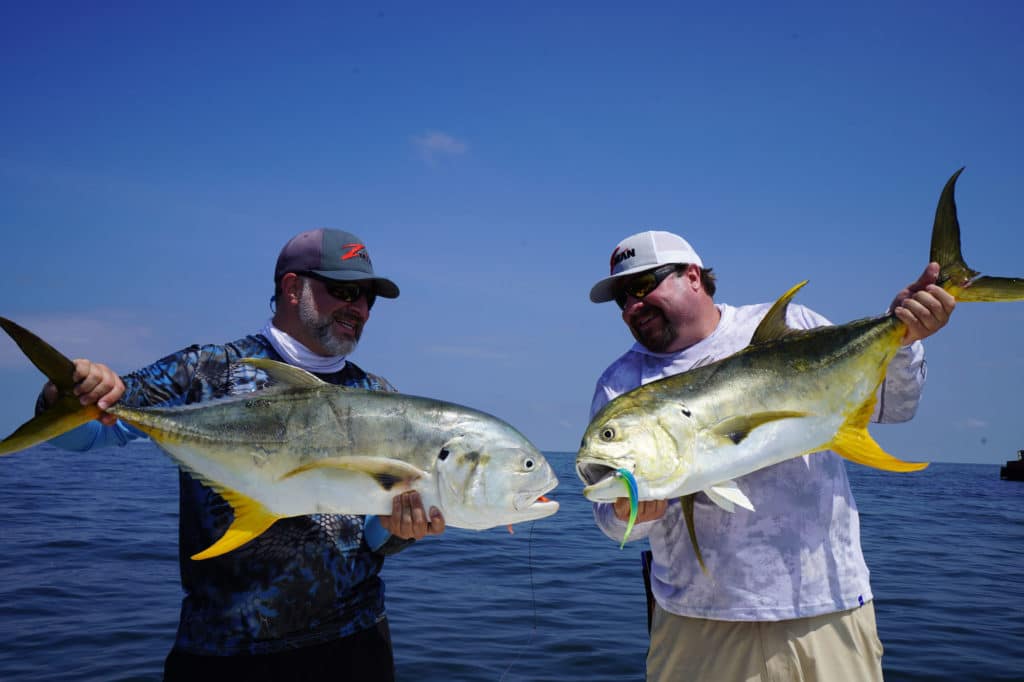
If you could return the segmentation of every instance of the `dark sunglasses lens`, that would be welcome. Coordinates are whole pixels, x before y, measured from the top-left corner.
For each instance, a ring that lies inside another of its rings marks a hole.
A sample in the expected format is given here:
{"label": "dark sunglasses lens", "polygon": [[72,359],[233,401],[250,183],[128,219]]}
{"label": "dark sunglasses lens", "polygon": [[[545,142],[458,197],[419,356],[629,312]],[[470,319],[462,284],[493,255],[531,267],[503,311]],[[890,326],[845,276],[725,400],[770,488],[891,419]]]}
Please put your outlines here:
{"label": "dark sunglasses lens", "polygon": [[327,285],[327,292],[333,297],[344,302],[351,303],[357,301],[362,297],[366,298],[368,307],[373,305],[376,296],[372,289],[363,286],[356,283],[338,283]]}
{"label": "dark sunglasses lens", "polygon": [[642,299],[661,284],[666,277],[676,271],[677,265],[669,265],[637,275],[624,282],[616,295],[615,299],[620,309],[624,309],[626,301],[628,295],[638,299]]}
{"label": "dark sunglasses lens", "polygon": [[624,291],[636,298],[642,298],[659,285],[662,278],[659,278],[657,272],[647,272],[633,278],[623,286]]}
{"label": "dark sunglasses lens", "polygon": [[361,287],[353,283],[342,283],[340,284],[333,284],[328,287],[328,291],[333,297],[346,302],[352,302],[358,299],[362,292]]}

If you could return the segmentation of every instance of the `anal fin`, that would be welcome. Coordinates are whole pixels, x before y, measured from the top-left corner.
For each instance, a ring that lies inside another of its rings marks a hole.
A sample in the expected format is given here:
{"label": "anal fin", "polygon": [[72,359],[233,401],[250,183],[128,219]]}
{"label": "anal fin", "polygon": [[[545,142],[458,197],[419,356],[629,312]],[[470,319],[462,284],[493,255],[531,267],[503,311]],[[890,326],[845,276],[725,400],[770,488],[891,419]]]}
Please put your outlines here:
{"label": "anal fin", "polygon": [[831,449],[846,459],[859,464],[886,471],[901,472],[917,471],[928,467],[928,462],[908,462],[897,458],[884,451],[871,436],[866,427],[874,408],[875,400],[874,395],[839,428],[830,445]]}
{"label": "anal fin", "polygon": [[231,551],[249,542],[263,533],[280,517],[271,513],[264,507],[253,499],[235,491],[222,490],[218,493],[231,505],[234,513],[234,521],[220,538],[212,545],[206,549],[191,556],[192,560],[201,560],[216,557]]}

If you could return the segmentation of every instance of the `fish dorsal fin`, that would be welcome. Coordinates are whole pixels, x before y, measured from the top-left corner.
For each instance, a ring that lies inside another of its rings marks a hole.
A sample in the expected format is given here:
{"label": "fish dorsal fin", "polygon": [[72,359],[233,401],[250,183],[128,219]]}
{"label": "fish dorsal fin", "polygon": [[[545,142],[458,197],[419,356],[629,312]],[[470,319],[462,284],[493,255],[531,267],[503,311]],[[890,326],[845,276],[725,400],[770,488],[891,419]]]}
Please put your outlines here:
{"label": "fish dorsal fin", "polygon": [[194,560],[208,559],[227,553],[247,543],[263,533],[280,517],[271,513],[256,501],[236,491],[220,488],[217,492],[230,504],[234,513],[234,519],[228,529],[212,546],[190,557]]}
{"label": "fish dorsal fin", "polygon": [[735,511],[735,507],[738,506],[750,511],[754,511],[754,506],[749,499],[740,489],[734,480],[730,480],[722,482],[703,490],[712,502],[726,511],[732,513]]}
{"label": "fish dorsal fin", "polygon": [[755,345],[786,336],[796,330],[786,325],[786,312],[789,302],[800,289],[808,283],[806,279],[791,288],[774,303],[756,329],[751,339],[750,345]]}
{"label": "fish dorsal fin", "polygon": [[739,444],[756,428],[764,424],[783,419],[805,417],[809,413],[796,411],[769,411],[745,415],[739,415],[727,418],[714,425],[711,429],[712,434],[729,440],[734,444]]}
{"label": "fish dorsal fin", "polygon": [[686,524],[690,540],[696,557],[702,571],[705,575],[709,575],[699,547],[696,535],[694,519],[695,494],[689,494],[679,498],[684,520]]}
{"label": "fish dorsal fin", "polygon": [[428,476],[426,472],[413,465],[403,461],[391,458],[367,456],[347,456],[317,459],[294,469],[282,476],[282,480],[306,473],[319,470],[336,470],[356,472],[368,475],[374,478],[383,489],[389,491],[398,483],[410,484],[416,480]]}
{"label": "fish dorsal fin", "polygon": [[846,420],[837,432],[830,445],[831,449],[844,458],[859,464],[887,471],[906,472],[921,470],[928,466],[928,462],[906,462],[887,453],[874,441],[867,429],[867,425],[873,412],[876,401],[874,395]]}
{"label": "fish dorsal fin", "polygon": [[247,364],[262,370],[278,384],[290,387],[301,388],[315,387],[327,384],[306,370],[284,363],[264,358],[250,358],[240,358],[239,363]]}

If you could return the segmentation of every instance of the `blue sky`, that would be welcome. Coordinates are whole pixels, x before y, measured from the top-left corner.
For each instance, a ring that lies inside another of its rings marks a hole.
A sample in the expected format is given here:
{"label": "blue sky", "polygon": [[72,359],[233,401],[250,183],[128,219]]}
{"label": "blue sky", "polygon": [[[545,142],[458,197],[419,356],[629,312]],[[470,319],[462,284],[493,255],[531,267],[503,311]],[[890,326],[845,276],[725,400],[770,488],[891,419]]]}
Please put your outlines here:
{"label": "blue sky", "polygon": [[[574,451],[585,426],[595,378],[632,341],[613,304],[592,305],[586,297],[620,238],[642,229],[669,229],[685,235],[719,276],[718,300],[738,304],[772,300],[800,279],[811,282],[796,298],[838,323],[878,313],[925,266],[935,203],[946,178],[965,164],[957,195],[967,264],[992,275],[1024,275],[1021,196],[1024,189],[1024,6],[1007,2],[942,2],[859,3],[846,9],[823,3],[648,4],[644,3],[299,3],[287,8],[239,4],[37,3],[0,9],[0,220],[5,236],[1,313],[36,331],[68,355],[93,357],[125,373],[190,343],[224,342],[259,328],[268,316],[274,259],[295,232],[324,225],[348,229],[365,238],[377,269],[401,285],[401,298],[377,304],[354,360],[407,392],[471,405],[507,419],[545,450]],[[927,342],[930,375],[918,417],[906,425],[873,427],[877,440],[905,459],[998,463],[1024,448],[1020,411],[1023,304],[963,304],[945,331]],[[42,378],[6,338],[0,340],[0,430],[8,432],[28,417]]]}

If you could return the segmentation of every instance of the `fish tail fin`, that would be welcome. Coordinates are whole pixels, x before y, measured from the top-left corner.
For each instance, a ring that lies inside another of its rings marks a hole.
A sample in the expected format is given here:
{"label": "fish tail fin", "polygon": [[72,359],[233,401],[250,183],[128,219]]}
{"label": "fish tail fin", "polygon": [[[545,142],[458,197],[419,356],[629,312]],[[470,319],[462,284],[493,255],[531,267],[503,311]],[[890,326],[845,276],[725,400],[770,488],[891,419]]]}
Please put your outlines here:
{"label": "fish tail fin", "polygon": [[1024,300],[1024,278],[995,277],[985,276],[966,265],[962,254],[960,230],[954,196],[956,180],[965,168],[960,168],[948,180],[942,192],[937,206],[931,244],[930,260],[939,263],[941,268],[937,283],[950,293],[960,302],[1003,302]]}
{"label": "fish tail fin", "polygon": [[230,504],[234,513],[234,520],[222,536],[213,544],[204,550],[191,556],[192,560],[203,560],[219,556],[238,548],[259,536],[281,517],[270,512],[263,505],[239,492],[231,490],[218,490],[219,494]]}
{"label": "fish tail fin", "polygon": [[34,334],[6,318],[0,317],[0,325],[31,361],[58,388],[58,399],[51,408],[23,424],[0,443],[0,456],[22,450],[50,439],[97,418],[102,413],[95,405],[83,406],[73,392],[74,364],[65,356]]}
{"label": "fish tail fin", "polygon": [[918,471],[927,467],[928,462],[908,462],[897,458],[884,451],[871,436],[866,427],[874,408],[875,399],[868,401],[840,427],[831,444],[830,448],[844,458],[859,464],[887,471],[900,472]]}

